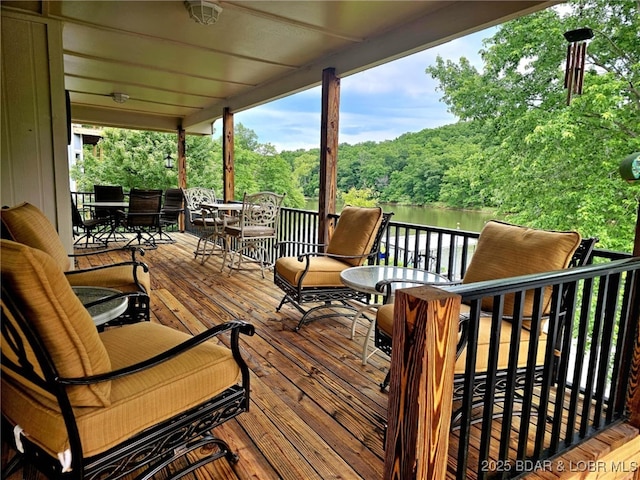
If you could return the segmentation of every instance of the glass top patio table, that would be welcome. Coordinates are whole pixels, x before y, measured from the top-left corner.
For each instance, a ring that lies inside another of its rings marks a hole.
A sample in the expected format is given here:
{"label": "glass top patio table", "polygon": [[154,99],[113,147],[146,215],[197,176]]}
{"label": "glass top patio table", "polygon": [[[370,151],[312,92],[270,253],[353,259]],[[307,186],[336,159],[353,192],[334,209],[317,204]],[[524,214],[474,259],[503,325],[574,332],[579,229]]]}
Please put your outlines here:
{"label": "glass top patio table", "polygon": [[[118,317],[124,313],[128,306],[128,297],[119,297],[111,300],[86,307],[92,317],[93,321],[96,326],[100,326]],[[87,286],[72,286],[74,292],[85,306],[91,303],[122,293],[121,291],[114,289],[101,287]]]}
{"label": "glass top patio table", "polygon": [[[436,273],[414,268],[391,266],[381,266],[362,266],[349,268],[341,272],[341,279],[345,285],[355,290],[375,295],[380,295],[386,293],[381,289],[375,288],[382,282],[387,282],[394,280],[392,290],[394,291],[400,288],[409,288],[417,286],[418,282],[421,284],[432,284],[449,282],[448,278]],[[403,280],[408,281],[403,284]]]}
{"label": "glass top patio table", "polygon": [[[362,266],[348,268],[340,273],[341,280],[347,286],[357,291],[374,295],[382,295],[387,293],[384,289],[384,285],[393,280],[391,286],[391,294],[385,301],[393,302],[393,293],[398,289],[415,287],[419,285],[444,283],[450,284],[449,279],[436,273],[414,268],[378,265]],[[362,355],[362,364],[366,365],[368,358],[375,353],[377,349],[368,354],[368,347],[373,334],[375,323],[375,319],[369,319],[365,316],[370,322],[364,341]],[[357,321],[367,310],[376,310],[381,304],[366,304],[359,307],[353,319],[351,337],[354,338]]]}

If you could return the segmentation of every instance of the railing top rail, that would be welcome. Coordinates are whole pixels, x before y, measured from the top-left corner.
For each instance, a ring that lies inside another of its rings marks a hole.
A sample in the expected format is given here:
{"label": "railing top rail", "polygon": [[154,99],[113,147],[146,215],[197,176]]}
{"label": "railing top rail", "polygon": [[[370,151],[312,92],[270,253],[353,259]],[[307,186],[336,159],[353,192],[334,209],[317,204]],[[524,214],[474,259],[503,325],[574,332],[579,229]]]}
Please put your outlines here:
{"label": "railing top rail", "polygon": [[461,295],[467,300],[475,299],[547,286],[555,284],[567,283],[587,278],[592,278],[602,274],[615,274],[635,270],[640,270],[640,257],[635,257],[599,264],[587,265],[573,268],[506,278],[451,286],[442,286],[443,290]]}

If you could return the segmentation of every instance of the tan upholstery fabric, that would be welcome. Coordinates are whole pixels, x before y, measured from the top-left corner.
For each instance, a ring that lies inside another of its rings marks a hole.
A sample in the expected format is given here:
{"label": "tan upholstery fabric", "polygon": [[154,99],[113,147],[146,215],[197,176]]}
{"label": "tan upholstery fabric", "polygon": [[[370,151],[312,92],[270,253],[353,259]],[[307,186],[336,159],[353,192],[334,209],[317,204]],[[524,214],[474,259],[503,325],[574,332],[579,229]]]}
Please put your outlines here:
{"label": "tan upholstery fabric", "polygon": [[[237,382],[240,377],[240,371],[228,348],[209,341],[154,368],[112,381],[110,406],[105,408],[87,408],[75,410],[80,435],[85,456],[90,456],[102,452],[147,428],[206,401]],[[62,421],[55,405],[40,397],[26,395],[3,377],[2,384],[2,408],[13,422],[19,423],[28,435],[53,456],[69,447]],[[107,351],[114,370],[146,359],[186,340],[191,336],[149,321],[108,330],[99,335]]]}
{"label": "tan upholstery fabric", "polygon": [[[573,254],[581,242],[581,235],[576,232],[558,232],[533,229],[490,220],[485,226],[480,235],[476,249],[463,280],[463,284],[563,269],[567,267]],[[505,296],[504,315],[513,316],[514,295]],[[533,291],[525,296],[524,315],[531,316],[533,308]],[[547,289],[544,297],[543,310],[546,314],[550,306],[551,290]],[[489,311],[493,309],[493,298],[485,298],[482,303],[482,309]]]}
{"label": "tan upholstery fabric", "polygon": [[[340,278],[340,272],[351,267],[351,265],[338,260],[326,257],[312,257],[310,260],[310,266],[309,271],[303,280],[302,287],[308,286],[329,287],[331,286],[340,287],[344,286]],[[306,261],[299,262],[296,257],[282,257],[276,261],[276,271],[292,285],[297,285],[300,278],[305,269]]]}
{"label": "tan upholstery fabric", "polygon": [[[73,286],[101,286],[115,289],[126,292],[133,292],[139,290],[133,279],[133,266],[116,266],[85,272],[75,272],[71,270],[71,262],[58,234],[50,220],[36,207],[26,202],[17,206],[0,210],[0,215],[4,226],[15,241],[28,246],[42,251],[52,256],[61,269],[67,273],[67,278]],[[137,268],[136,272],[139,283],[143,286],[147,293],[151,292],[150,274],[141,268]]]}
{"label": "tan upholstery fabric", "polygon": [[54,226],[48,218],[38,208],[31,204],[25,202],[21,204],[7,209],[0,209],[0,216],[5,227],[15,241],[24,244],[42,251],[50,255],[64,272],[68,271],[71,267],[71,263],[66,250]]}
{"label": "tan upholstery fabric", "polygon": [[[488,364],[491,329],[491,316],[480,316],[478,347],[476,359],[476,372],[485,372],[488,368]],[[508,362],[512,329],[512,324],[507,321],[502,321],[500,330],[498,362],[498,369],[508,369]],[[389,336],[392,337],[394,304],[390,304],[379,307],[376,319],[379,328]],[[522,329],[518,353],[518,367],[526,367],[530,338],[530,332],[526,329]],[[547,335],[543,333],[538,339],[536,365],[544,365]],[[466,347],[456,361],[454,374],[464,374],[467,350]]]}
{"label": "tan upholstery fabric", "polygon": [[[368,254],[375,240],[376,234],[381,224],[383,216],[382,209],[378,207],[372,208],[346,206],[342,211],[335,230],[327,247],[327,253],[339,255],[358,256]],[[363,264],[366,258],[345,259],[344,261],[352,266],[358,266]]]}
{"label": "tan upholstery fabric", "polygon": [[[10,288],[16,302],[24,308],[23,313],[40,335],[61,377],[82,377],[106,372],[111,369],[111,362],[94,326],[91,316],[74,293],[59,267],[51,257],[40,250],[7,240],[2,240],[1,260],[2,280]],[[79,386],[69,387],[69,396],[73,406],[106,406],[110,404],[110,381],[90,386]]]}

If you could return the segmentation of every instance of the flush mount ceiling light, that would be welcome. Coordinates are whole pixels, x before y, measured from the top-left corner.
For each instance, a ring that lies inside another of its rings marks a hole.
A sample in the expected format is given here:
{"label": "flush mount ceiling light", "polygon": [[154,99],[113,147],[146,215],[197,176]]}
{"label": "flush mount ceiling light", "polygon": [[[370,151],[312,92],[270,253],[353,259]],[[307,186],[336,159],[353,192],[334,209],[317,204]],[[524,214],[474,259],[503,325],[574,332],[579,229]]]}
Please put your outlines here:
{"label": "flush mount ceiling light", "polygon": [[119,92],[115,92],[111,94],[113,101],[120,104],[124,103],[130,98],[129,95]]}
{"label": "flush mount ceiling light", "polygon": [[190,18],[201,24],[208,25],[216,22],[222,10],[221,6],[215,3],[204,0],[186,0],[184,3],[189,13]]}

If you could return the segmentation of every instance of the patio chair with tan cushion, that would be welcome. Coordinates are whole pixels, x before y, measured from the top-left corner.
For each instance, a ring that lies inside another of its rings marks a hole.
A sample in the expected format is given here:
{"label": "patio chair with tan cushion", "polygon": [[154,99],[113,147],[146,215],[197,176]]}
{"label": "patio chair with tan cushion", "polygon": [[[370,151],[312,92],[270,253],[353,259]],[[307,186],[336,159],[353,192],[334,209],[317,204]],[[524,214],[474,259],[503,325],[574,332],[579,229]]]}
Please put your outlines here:
{"label": "patio chair with tan cushion", "polygon": [[[238,459],[225,442],[212,435],[213,428],[247,410],[249,405],[249,372],[239,352],[239,333],[253,334],[252,325],[237,321],[224,323],[194,337],[157,323],[143,322],[98,332],[89,313],[74,293],[56,261],[48,254],[15,242],[2,239],[2,371],[1,400],[3,435],[17,453],[7,470],[23,468],[24,478],[34,478],[34,469],[52,478],[121,478],[135,471],[151,476],[176,460],[182,460],[169,478],[176,478],[192,469],[223,456],[233,463]],[[230,333],[229,348],[212,339],[225,332]],[[189,453],[199,450],[197,461]]]}
{"label": "patio chair with tan cushion", "polygon": [[[312,317],[313,313],[323,308],[334,307],[353,309],[348,303],[349,300],[367,301],[367,295],[345,286],[341,281],[340,272],[348,268],[361,265],[377,256],[381,239],[393,213],[384,214],[380,207],[358,207],[346,206],[342,211],[329,243],[323,252],[325,245],[311,244],[295,244],[308,251],[297,256],[283,256],[277,259],[274,270],[274,282],[285,294],[276,310],[279,311],[287,302],[303,314],[295,330],[299,330],[301,326],[314,320],[337,315],[334,313]],[[279,247],[284,252],[290,242],[282,242]],[[308,309],[302,306],[309,303],[321,304]]]}
{"label": "patio chair with tan cushion", "polygon": [[130,297],[129,308],[118,320],[127,323],[143,320],[149,320],[149,310],[150,278],[147,265],[135,259],[135,252],[145,253],[138,248],[132,247],[123,250],[131,252],[132,260],[115,264],[105,265],[88,269],[73,270],[71,258],[81,257],[124,249],[110,249],[74,255],[68,255],[66,250],[55,228],[43,212],[33,205],[25,202],[14,207],[0,209],[3,237],[43,251],[51,256],[65,273],[65,277],[72,286],[90,286],[111,288],[124,292],[137,292],[138,295]]}
{"label": "patio chair with tan cushion", "polygon": [[[464,284],[546,272],[583,265],[589,261],[597,238],[582,239],[578,232],[558,232],[533,229],[490,220],[483,229],[479,237],[477,246],[463,280]],[[493,297],[485,297],[481,303],[481,312],[479,317],[476,368],[473,391],[474,398],[481,399],[484,391],[491,339]],[[499,337],[498,386],[505,384],[499,380],[507,371],[514,315],[520,315],[513,310],[516,306],[514,294],[505,296]],[[461,310],[458,352],[455,368],[454,389],[454,401],[461,400],[464,393],[466,346],[470,317],[470,307],[462,303]],[[535,315],[534,291],[530,290],[525,295],[522,309],[523,327],[520,333],[520,344],[517,357],[518,366],[524,376],[527,364],[528,346],[532,336],[530,319]],[[379,308],[376,317],[375,343],[384,353],[391,354],[394,313],[394,304],[390,303]],[[544,364],[547,341],[547,334],[541,330],[537,333],[538,345],[535,363],[541,368]],[[540,310],[543,317],[549,314],[551,307],[551,288],[545,288],[542,294]],[[388,373],[381,387],[384,391],[390,378]],[[566,307],[560,304],[560,313]]]}

